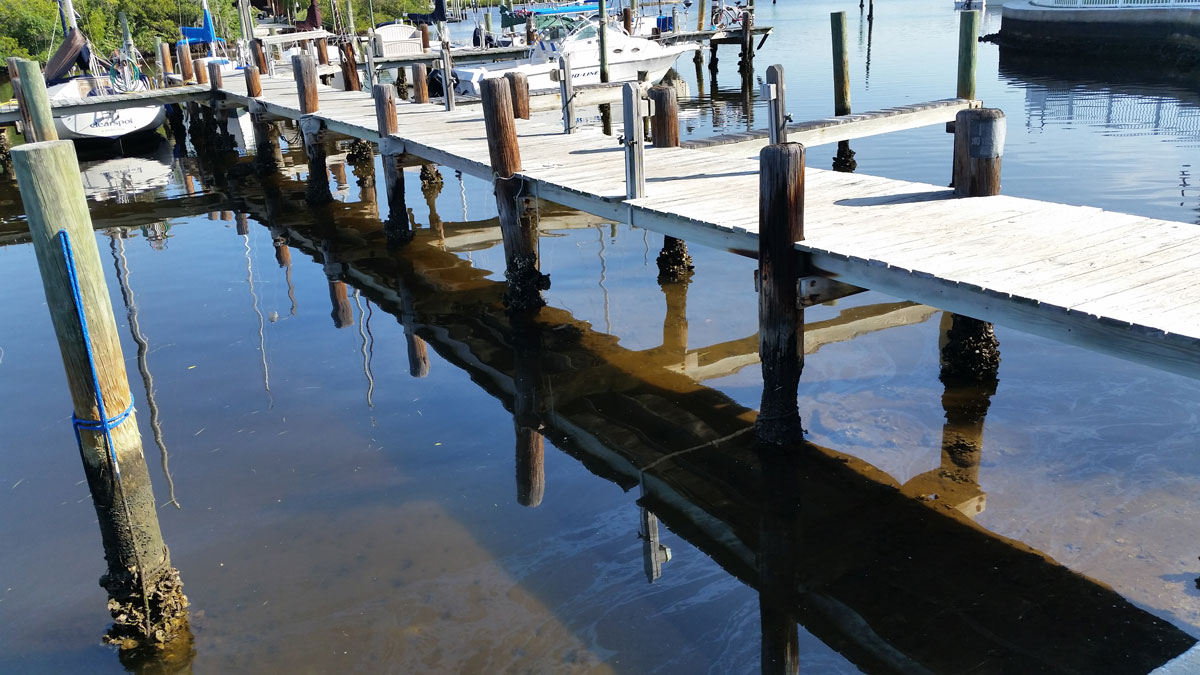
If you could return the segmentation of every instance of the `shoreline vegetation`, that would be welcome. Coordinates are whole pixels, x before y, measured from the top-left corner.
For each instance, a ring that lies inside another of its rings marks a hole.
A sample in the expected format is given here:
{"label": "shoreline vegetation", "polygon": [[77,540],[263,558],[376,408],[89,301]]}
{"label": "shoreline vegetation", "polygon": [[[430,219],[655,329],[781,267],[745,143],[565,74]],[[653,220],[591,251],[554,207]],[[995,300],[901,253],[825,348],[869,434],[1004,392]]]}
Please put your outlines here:
{"label": "shoreline vegetation", "polygon": [[[170,42],[180,38],[179,25],[199,26],[201,18],[201,0],[74,0],[78,25],[100,54],[107,55],[119,48],[121,32],[117,14],[126,13],[136,48],[147,58],[152,58],[156,37]],[[56,0],[0,1],[0,64],[12,57],[31,59],[44,63],[62,42],[63,34]],[[428,12],[433,4],[425,0],[352,0],[354,23],[361,31],[370,25],[372,10],[376,23],[398,19],[408,12]],[[210,0],[210,8],[218,35],[232,41],[238,37],[239,29],[235,0]],[[331,0],[318,0],[326,28],[332,29]],[[307,1],[293,0],[302,19],[308,5]],[[336,0],[340,11],[345,12],[346,0]],[[264,15],[258,8],[251,8],[256,20]],[[499,0],[484,0],[481,5],[496,5]]]}

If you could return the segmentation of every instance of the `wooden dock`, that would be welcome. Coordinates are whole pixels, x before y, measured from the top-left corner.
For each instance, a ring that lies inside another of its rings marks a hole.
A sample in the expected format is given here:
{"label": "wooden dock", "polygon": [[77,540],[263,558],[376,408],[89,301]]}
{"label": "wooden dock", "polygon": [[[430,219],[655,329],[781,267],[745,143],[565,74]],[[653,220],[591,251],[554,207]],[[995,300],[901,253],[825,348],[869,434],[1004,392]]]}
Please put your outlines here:
{"label": "wooden dock", "polygon": [[[1192,225],[1008,196],[961,199],[939,186],[807,168],[804,240],[795,245],[818,271],[844,282],[1200,378],[1200,231]],[[623,149],[614,138],[587,128],[568,135],[554,125],[517,119],[523,178],[531,194],[606,218],[625,222],[693,242],[758,257],[758,160],[694,148],[645,148],[645,197],[627,200]],[[449,112],[437,103],[398,105],[398,133],[387,139],[388,151],[408,153],[484,179],[493,178],[481,109],[464,106]],[[328,131],[378,142],[374,101],[368,93],[321,88],[319,110],[311,116]],[[255,111],[295,120],[302,117],[293,80],[262,78],[262,97],[250,98],[240,78],[229,78],[221,91],[225,99]]]}

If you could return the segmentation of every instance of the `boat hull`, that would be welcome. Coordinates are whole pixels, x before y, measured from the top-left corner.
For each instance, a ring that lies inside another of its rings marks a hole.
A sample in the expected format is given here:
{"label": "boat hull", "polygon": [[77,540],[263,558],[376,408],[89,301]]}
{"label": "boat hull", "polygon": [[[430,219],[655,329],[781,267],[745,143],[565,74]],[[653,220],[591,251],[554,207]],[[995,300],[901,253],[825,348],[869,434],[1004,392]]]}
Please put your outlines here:
{"label": "boat hull", "polygon": [[55,118],[54,122],[60,138],[79,140],[117,139],[121,137],[139,133],[152,132],[162,125],[165,118],[165,109],[161,106],[150,106],[146,107],[67,115]]}

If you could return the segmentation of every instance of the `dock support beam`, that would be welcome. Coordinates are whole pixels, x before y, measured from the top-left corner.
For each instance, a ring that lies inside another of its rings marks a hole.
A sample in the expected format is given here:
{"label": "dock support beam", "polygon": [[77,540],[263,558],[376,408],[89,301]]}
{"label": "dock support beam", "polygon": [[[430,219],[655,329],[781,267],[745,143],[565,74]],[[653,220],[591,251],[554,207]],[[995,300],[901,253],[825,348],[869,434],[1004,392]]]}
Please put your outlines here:
{"label": "dock support beam", "polygon": [[398,132],[398,122],[396,110],[396,88],[389,84],[378,84],[373,87],[378,129],[380,133],[380,150],[382,157],[385,188],[389,214],[384,226],[387,244],[391,248],[403,245],[412,240],[414,234],[409,224],[404,189],[404,174],[400,162],[402,155],[394,151],[390,137]]}
{"label": "dock support beam", "polygon": [[99,581],[109,594],[109,608],[115,620],[106,640],[126,649],[163,644],[187,632],[186,601],[178,572],[171,564],[157,518],[156,505],[141,443],[119,339],[72,143],[66,141],[27,144],[12,151],[18,183],[70,389],[75,419],[100,422],[77,427],[80,453],[99,523],[108,572]]}
{"label": "dock support beam", "polygon": [[799,142],[766,146],[760,154],[759,263],[759,347],[764,387],[761,406],[755,427],[757,441],[771,445],[785,445],[801,438],[802,431],[797,402],[798,385],[803,365],[803,311],[797,303],[797,281],[803,269],[795,243],[804,239],[804,182],[805,148]]}
{"label": "dock support beam", "polygon": [[526,218],[520,201],[523,190],[523,179],[516,175],[521,169],[521,161],[515,128],[509,87],[505,79],[483,79],[481,90],[485,125],[506,261],[507,290],[504,296],[504,304],[513,311],[537,309],[546,304],[540,292],[549,288],[550,279],[539,270],[538,237],[536,225]]}

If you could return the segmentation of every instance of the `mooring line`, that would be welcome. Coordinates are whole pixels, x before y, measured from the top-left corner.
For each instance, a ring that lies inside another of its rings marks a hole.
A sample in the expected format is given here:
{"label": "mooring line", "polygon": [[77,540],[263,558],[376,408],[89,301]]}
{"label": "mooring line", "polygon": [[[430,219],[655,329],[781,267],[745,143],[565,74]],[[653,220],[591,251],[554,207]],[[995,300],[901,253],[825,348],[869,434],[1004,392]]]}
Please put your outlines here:
{"label": "mooring line", "polygon": [[78,418],[72,409],[72,421],[78,446],[83,454],[81,430],[102,431],[106,444],[106,448],[112,467],[115,484],[120,495],[127,526],[129,530],[135,561],[138,567],[138,576],[145,613],[145,636],[150,637],[151,618],[147,590],[146,569],[142,560],[125,490],[122,482],[111,431],[131,417],[134,411],[134,397],[130,392],[130,402],[125,411],[112,418],[108,417],[102,393],[76,269],[73,251],[68,234],[65,229],[61,229],[56,236],[60,241],[65,266],[72,292],[74,305],[79,323],[92,383],[93,391],[100,420],[86,420]]}

